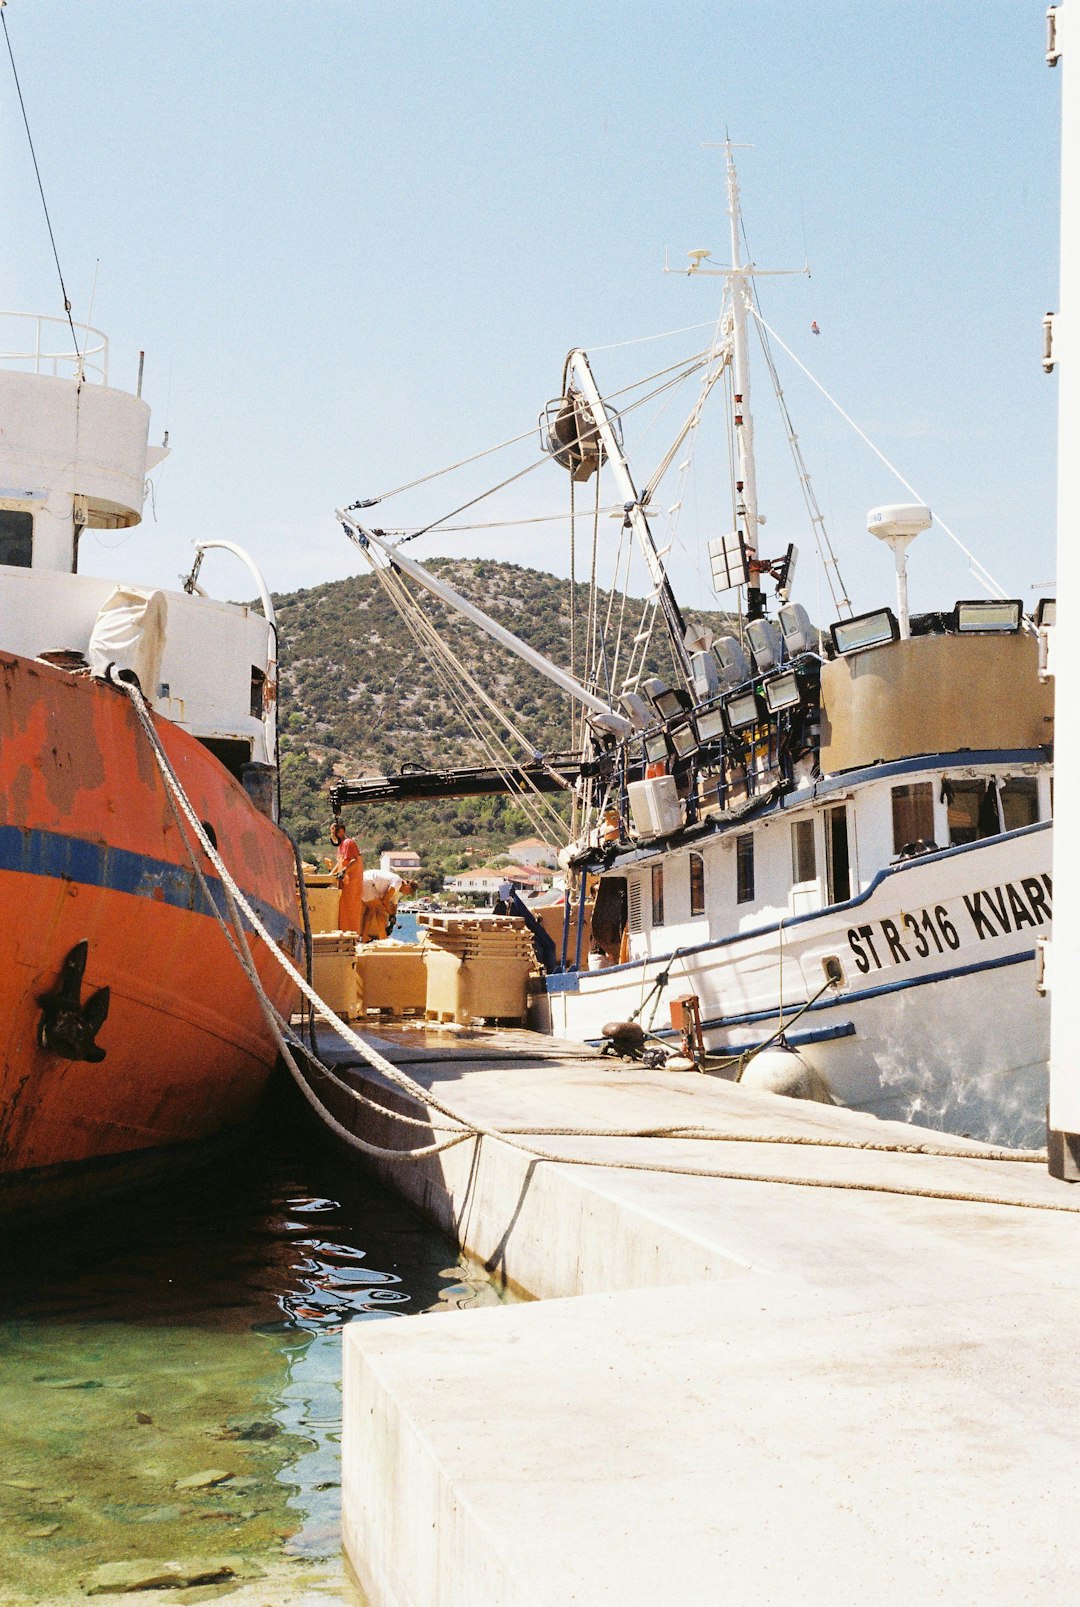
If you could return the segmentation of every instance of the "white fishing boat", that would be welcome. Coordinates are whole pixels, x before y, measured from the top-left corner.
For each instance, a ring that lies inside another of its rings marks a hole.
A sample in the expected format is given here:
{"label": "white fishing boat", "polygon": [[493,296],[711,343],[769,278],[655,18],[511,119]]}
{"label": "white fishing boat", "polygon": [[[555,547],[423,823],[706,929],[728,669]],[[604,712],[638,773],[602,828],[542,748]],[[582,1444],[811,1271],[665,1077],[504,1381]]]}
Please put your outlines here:
{"label": "white fishing boat", "polygon": [[[933,518],[916,500],[873,509],[867,528],[895,553],[897,603],[856,615],[838,586],[835,623],[820,631],[790,594],[795,552],[762,558],[750,391],[748,326],[757,319],[753,267],[742,260],[738,183],[729,145],[727,171],[731,252],[722,313],[690,417],[642,493],[624,457],[618,409],[601,395],[584,351],[569,354],[562,394],[541,419],[545,447],[579,484],[606,465],[653,583],[644,621],[617,673],[604,635],[581,677],[552,664],[416,563],[387,534],[360,523],[360,504],[338,516],[402,610],[414,617],[418,586],[447,602],[563,687],[585,710],[583,751],[574,756],[494,757],[489,768],[455,776],[418,773],[338,785],[335,807],[369,798],[506,790],[525,796],[574,789],[574,825],[563,861],[572,879],[561,944],[533,1001],[533,1023],[560,1037],[624,1048],[688,1049],[703,1068],[785,1090],[806,1082],[850,1107],[1006,1143],[1032,1147],[1045,1139],[1049,1012],[1041,987],[1042,946],[1051,928],[1052,696],[1044,668],[1053,608],[995,596],[946,600],[931,614],[908,611],[906,550]],[[722,635],[682,616],[650,526],[650,497],[696,424],[714,386],[731,401],[734,531],[709,543],[715,591],[738,603],[737,627]],[[669,635],[673,675],[645,674],[645,649],[654,621]],[[789,425],[814,532],[832,579],[840,573]],[[435,663],[449,650],[417,630]],[[708,271],[697,251],[690,271]]]}

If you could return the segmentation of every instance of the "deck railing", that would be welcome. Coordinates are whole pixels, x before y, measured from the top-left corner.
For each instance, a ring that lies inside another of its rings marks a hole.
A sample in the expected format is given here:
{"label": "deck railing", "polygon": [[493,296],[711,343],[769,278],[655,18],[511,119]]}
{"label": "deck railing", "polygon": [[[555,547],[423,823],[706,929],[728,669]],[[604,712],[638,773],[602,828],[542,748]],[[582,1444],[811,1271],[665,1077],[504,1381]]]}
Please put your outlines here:
{"label": "deck railing", "polygon": [[79,346],[78,352],[72,339],[72,327],[65,318],[38,314],[0,311],[0,365],[48,375],[82,379],[95,383],[108,384],[108,340],[104,333],[88,325],[74,323],[75,336]]}

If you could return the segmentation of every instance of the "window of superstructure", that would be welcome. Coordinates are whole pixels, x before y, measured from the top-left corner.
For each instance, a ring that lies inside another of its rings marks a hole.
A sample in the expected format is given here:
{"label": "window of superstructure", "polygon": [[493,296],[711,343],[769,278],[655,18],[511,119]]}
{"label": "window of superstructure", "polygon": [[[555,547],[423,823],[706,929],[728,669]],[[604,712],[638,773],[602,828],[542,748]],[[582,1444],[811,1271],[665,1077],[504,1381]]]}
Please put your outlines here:
{"label": "window of superstructure", "polygon": [[894,786],[891,790],[894,852],[898,854],[918,843],[932,843],[934,838],[934,811],[933,784],[928,781]]}
{"label": "window of superstructure", "polygon": [[651,890],[652,926],[662,926],[664,922],[664,865],[660,863],[653,866],[651,870]]}
{"label": "window of superstructure", "polygon": [[827,894],[829,904],[845,902],[851,895],[850,856],[846,805],[831,806],[825,811]]}
{"label": "window of superstructure", "polygon": [[32,566],[33,540],[33,514],[22,510],[0,509],[0,565],[28,568]]}
{"label": "window of superstructure", "polygon": [[816,877],[816,861],[814,827],[813,818],[792,822],[791,831],[792,863],[792,878],[794,885],[813,881]]}
{"label": "window of superstructure", "polygon": [[958,779],[946,778],[941,785],[947,813],[950,846],[961,845],[997,835],[1001,829],[996,785],[983,779]]}
{"label": "window of superstructure", "polygon": [[705,913],[705,871],[703,855],[692,851],[689,856],[690,910],[691,916],[697,916]]}
{"label": "window of superstructure", "polygon": [[1037,823],[1039,819],[1038,786],[1036,778],[1019,776],[1006,779],[1000,789],[1000,801],[1005,830],[1010,831]]}
{"label": "window of superstructure", "polygon": [[747,833],[736,836],[736,903],[752,902],[755,897],[754,840],[752,833]]}

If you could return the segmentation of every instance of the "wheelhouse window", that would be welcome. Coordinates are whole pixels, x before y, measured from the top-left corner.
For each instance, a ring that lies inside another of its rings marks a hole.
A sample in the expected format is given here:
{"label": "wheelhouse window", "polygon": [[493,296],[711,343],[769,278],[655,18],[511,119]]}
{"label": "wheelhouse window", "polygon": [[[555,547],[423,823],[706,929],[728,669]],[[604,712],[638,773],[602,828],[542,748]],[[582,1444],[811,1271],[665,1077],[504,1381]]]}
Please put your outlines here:
{"label": "wheelhouse window", "polygon": [[754,839],[752,834],[747,833],[736,836],[736,903],[754,902],[755,894]]}
{"label": "wheelhouse window", "polygon": [[980,779],[959,780],[947,778],[942,783],[943,799],[946,803],[950,845],[961,845],[997,835],[1001,829],[996,783]]}
{"label": "wheelhouse window", "polygon": [[652,866],[651,873],[651,888],[652,926],[662,926],[664,922],[664,868],[662,863]]}
{"label": "wheelhouse window", "polygon": [[816,878],[816,857],[813,819],[792,822],[791,831],[792,859],[792,879],[794,884],[810,882]]}
{"label": "wheelhouse window", "polygon": [[850,859],[846,804],[828,808],[825,813],[826,833],[827,902],[834,904],[848,900],[851,896]]}
{"label": "wheelhouse window", "polygon": [[934,811],[933,784],[928,782],[898,785],[892,788],[893,845],[895,854],[900,854],[919,844],[931,844],[934,838]]}
{"label": "wheelhouse window", "polygon": [[33,514],[27,511],[0,509],[0,565],[29,568],[32,564],[33,538]]}
{"label": "wheelhouse window", "polygon": [[703,855],[692,851],[689,856],[690,909],[691,917],[705,914],[705,872]]}
{"label": "wheelhouse window", "polygon": [[1009,831],[1037,823],[1039,819],[1038,785],[1035,777],[1012,777],[1005,780],[999,791],[1004,830]]}

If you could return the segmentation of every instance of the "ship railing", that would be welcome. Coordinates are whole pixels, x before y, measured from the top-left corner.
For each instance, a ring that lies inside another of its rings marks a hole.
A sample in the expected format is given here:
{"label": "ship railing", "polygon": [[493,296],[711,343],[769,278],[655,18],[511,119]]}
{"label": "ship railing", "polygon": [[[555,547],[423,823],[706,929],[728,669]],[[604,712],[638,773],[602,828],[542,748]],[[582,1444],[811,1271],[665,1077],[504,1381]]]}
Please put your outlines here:
{"label": "ship railing", "polygon": [[102,331],[85,324],[70,324],[66,318],[40,314],[0,311],[0,365],[25,371],[61,377],[79,378],[104,385],[108,385],[108,339]]}

